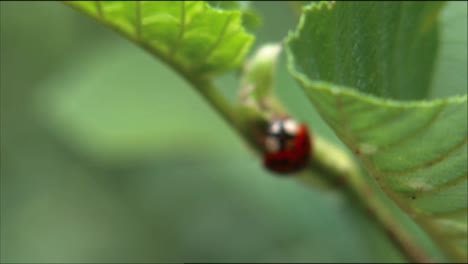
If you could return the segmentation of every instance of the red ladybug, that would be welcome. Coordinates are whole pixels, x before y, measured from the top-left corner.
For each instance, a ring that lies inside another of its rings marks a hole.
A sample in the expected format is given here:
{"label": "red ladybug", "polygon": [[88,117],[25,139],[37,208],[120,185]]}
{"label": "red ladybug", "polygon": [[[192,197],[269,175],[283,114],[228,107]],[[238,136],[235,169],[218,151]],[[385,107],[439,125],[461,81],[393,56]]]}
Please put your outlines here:
{"label": "red ladybug", "polygon": [[284,174],[298,171],[304,168],[309,162],[311,150],[311,143],[307,127],[306,125],[297,123],[294,119],[286,118],[284,119],[274,119],[268,126],[267,134],[264,140],[265,151],[264,158],[264,166],[269,169],[275,172]]}

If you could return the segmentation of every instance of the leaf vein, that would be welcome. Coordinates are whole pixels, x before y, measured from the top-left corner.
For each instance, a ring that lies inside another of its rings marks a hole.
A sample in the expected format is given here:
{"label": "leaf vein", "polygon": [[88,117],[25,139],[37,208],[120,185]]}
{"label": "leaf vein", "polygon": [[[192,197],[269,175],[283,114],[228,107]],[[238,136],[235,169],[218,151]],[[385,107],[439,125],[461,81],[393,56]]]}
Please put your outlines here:
{"label": "leaf vein", "polygon": [[232,17],[232,14],[230,14],[226,19],[221,32],[218,37],[216,41],[213,45],[208,51],[205,55],[204,60],[203,58],[202,63],[206,62],[209,58],[213,54],[216,49],[221,43],[224,37]]}
{"label": "leaf vein", "polygon": [[427,128],[434,124],[435,122],[440,116],[447,104],[443,104],[435,113],[431,119],[426,123],[420,127],[416,129],[411,133],[407,135],[399,140],[397,142],[380,147],[379,148],[380,151],[383,151],[392,149],[414,138],[422,133],[427,130]]}
{"label": "leaf vein", "polygon": [[183,39],[185,31],[185,22],[186,18],[185,1],[181,1],[181,9],[180,26],[180,30],[179,32],[177,41],[171,50],[169,55],[171,58],[174,57],[175,53],[178,51]]}
{"label": "leaf vein", "polygon": [[462,215],[468,213],[468,209],[466,208],[459,208],[461,209],[450,210],[452,211],[434,212],[428,212],[426,211],[422,212],[423,215],[431,217],[442,217],[444,218],[453,216],[457,216]]}
{"label": "leaf vein", "polygon": [[465,140],[452,147],[452,148],[445,153],[441,155],[437,158],[435,159],[420,165],[400,171],[385,171],[378,169],[381,174],[388,176],[400,176],[415,172],[419,170],[431,167],[443,161],[447,158],[453,153],[457,151],[463,147],[467,142],[467,138],[465,138]]}
{"label": "leaf vein", "polygon": [[102,1],[95,1],[95,4],[96,8],[99,18],[104,19],[104,15],[103,8],[101,2]]}
{"label": "leaf vein", "polygon": [[400,112],[398,114],[389,116],[389,117],[383,119],[379,119],[378,122],[372,123],[366,126],[356,129],[353,130],[354,133],[366,133],[362,131],[369,130],[379,128],[389,123],[399,119],[405,112],[402,110],[400,110]]}
{"label": "leaf vein", "polygon": [[416,190],[415,194],[418,194],[419,197],[430,195],[444,190],[459,184],[464,181],[468,180],[468,174],[465,174],[465,176],[462,176],[454,179],[436,187],[436,188],[429,190]]}
{"label": "leaf vein", "polygon": [[141,9],[141,1],[136,1],[135,4],[135,15],[136,37],[139,42],[141,39],[142,32],[141,30],[142,26]]}

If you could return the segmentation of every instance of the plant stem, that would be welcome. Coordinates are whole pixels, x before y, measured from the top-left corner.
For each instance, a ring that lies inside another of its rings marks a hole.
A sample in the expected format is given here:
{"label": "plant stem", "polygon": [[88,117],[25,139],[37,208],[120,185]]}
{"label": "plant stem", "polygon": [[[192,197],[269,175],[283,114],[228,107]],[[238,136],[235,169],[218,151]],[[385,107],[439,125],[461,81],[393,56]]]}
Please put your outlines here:
{"label": "plant stem", "polygon": [[[360,174],[356,164],[344,151],[322,140],[319,136],[315,136],[314,153],[309,168],[296,178],[308,184],[312,182],[317,183],[318,178],[324,186],[342,188],[350,198],[367,209],[371,218],[382,228],[393,243],[406,257],[411,262],[426,263],[430,260],[406,232],[405,230],[388,210],[382,200],[376,196],[372,187]],[[136,30],[136,37],[131,36],[120,28],[107,22],[100,4],[97,0],[96,4],[99,15],[94,18],[118,32],[124,37],[146,50],[152,55],[162,61],[190,83],[237,133],[255,150],[260,154],[264,151],[252,131],[252,120],[247,119],[220,94],[209,78],[199,76],[177,64],[172,57],[177,52],[176,48],[170,56],[140,40],[141,28]],[[137,5],[137,16],[140,16],[139,6]]]}
{"label": "plant stem", "polygon": [[431,263],[430,259],[425,253],[417,244],[404,228],[395,218],[389,210],[382,199],[376,195],[376,190],[363,177],[355,161],[348,155],[337,147],[332,145],[319,137],[315,136],[314,139],[315,143],[314,156],[307,171],[300,179],[303,182],[308,183],[312,182],[310,178],[318,175],[326,184],[329,188],[331,186],[342,190],[349,199],[357,202],[357,206],[362,207],[370,218],[381,228],[392,243],[405,257],[410,263]]}
{"label": "plant stem", "polygon": [[[354,161],[340,149],[328,143],[319,137],[315,136],[315,145],[313,157],[307,171],[297,178],[308,185],[312,184],[314,188],[318,187],[333,188],[339,187],[345,189],[348,196],[364,207],[371,217],[383,230],[392,243],[399,249],[409,262],[418,263],[427,263],[431,261],[398,223],[394,218],[392,214],[388,213],[384,204],[372,194],[372,187],[364,181],[358,170]],[[261,154],[263,151],[254,136],[249,126],[241,116],[237,108],[233,107],[218,91],[210,79],[196,76],[176,65],[168,58],[151,47],[139,42],[134,39],[130,38],[128,39],[141,46],[151,54],[164,62],[180,75],[200,93],[205,99],[221,116],[257,153]]]}
{"label": "plant stem", "polygon": [[384,203],[382,199],[376,195],[374,188],[359,174],[357,174],[348,176],[348,184],[345,184],[346,188],[346,192],[350,198],[359,202],[364,208],[368,214],[368,216],[376,222],[385,232],[385,234],[399,251],[404,255],[409,262],[414,263],[428,263],[432,262],[431,260],[400,223],[395,219],[394,215],[390,212],[388,207]]}
{"label": "plant stem", "polygon": [[[418,263],[429,263],[430,259],[420,247],[415,242],[389,211],[383,201],[376,196],[372,187],[365,181],[355,163],[350,157],[340,149],[328,143],[316,135],[314,138],[314,154],[310,165],[297,179],[308,184],[313,183],[314,187],[317,187],[317,183],[327,187],[342,188],[348,197],[363,207],[370,217],[384,232],[397,249],[406,257],[409,262]],[[222,96],[218,93],[218,89],[208,80],[198,80],[186,76],[186,78],[206,100],[210,103],[212,107],[218,111],[225,121],[229,124],[255,149],[261,154],[262,151],[248,132],[246,127],[235,108]]]}
{"label": "plant stem", "polygon": [[246,119],[241,116],[237,108],[236,108],[225,99],[225,97],[219,94],[217,87],[215,87],[211,81],[207,79],[196,79],[186,76],[186,80],[193,85],[196,89],[208,102],[211,106],[219,112],[221,116],[237,133],[239,135],[258,153],[261,153],[262,151],[261,147],[253,136],[253,134]]}

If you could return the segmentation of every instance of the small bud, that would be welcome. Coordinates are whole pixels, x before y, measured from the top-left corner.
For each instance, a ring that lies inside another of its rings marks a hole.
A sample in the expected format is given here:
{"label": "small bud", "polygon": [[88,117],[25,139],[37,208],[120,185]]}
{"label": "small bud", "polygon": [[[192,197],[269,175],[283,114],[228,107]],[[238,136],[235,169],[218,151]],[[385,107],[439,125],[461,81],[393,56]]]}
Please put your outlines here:
{"label": "small bud", "polygon": [[251,105],[253,103],[258,107],[262,107],[263,103],[270,97],[274,88],[274,79],[276,72],[276,66],[279,55],[282,49],[281,44],[268,44],[259,48],[252,58],[245,65],[242,78],[240,92],[240,98],[243,103]]}

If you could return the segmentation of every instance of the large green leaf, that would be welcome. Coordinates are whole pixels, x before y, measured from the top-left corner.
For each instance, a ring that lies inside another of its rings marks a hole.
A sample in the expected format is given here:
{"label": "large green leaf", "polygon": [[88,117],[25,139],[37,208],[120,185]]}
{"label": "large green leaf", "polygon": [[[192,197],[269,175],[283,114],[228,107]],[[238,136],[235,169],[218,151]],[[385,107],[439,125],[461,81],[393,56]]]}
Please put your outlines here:
{"label": "large green leaf", "polygon": [[190,74],[209,74],[223,72],[239,66],[254,40],[253,36],[247,34],[242,26],[242,12],[234,10],[222,10],[214,8],[202,1],[67,1],[66,3],[118,31],[130,40],[134,41],[177,69]]}
{"label": "large green leaf", "polygon": [[438,43],[438,18],[443,6],[442,2],[346,2],[328,3],[324,2],[305,7],[297,31],[291,34],[288,40],[288,49],[291,71],[323,118],[362,162],[363,166],[389,196],[418,223],[422,226],[440,247],[454,260],[467,261],[467,99],[466,95],[429,101],[430,92]]}
{"label": "large green leaf", "polygon": [[258,28],[258,27],[262,25],[262,19],[260,15],[251,7],[251,1],[207,1],[210,5],[216,8],[227,10],[240,10],[242,13],[242,18],[244,27],[249,30],[254,30]]}

